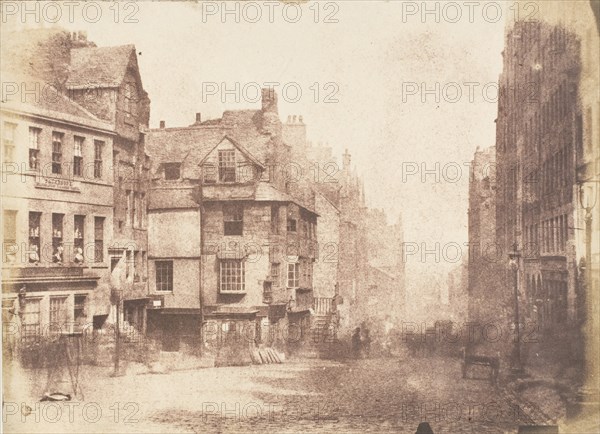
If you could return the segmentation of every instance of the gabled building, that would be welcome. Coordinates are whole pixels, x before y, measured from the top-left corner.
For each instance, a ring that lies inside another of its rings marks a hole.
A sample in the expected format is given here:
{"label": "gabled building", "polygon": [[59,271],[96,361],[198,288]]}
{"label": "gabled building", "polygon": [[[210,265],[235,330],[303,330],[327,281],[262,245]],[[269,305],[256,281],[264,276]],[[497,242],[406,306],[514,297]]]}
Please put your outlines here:
{"label": "gabled building", "polygon": [[206,343],[223,334],[237,333],[246,339],[272,344],[299,341],[301,330],[307,328],[313,301],[313,268],[317,219],[313,204],[292,194],[294,188],[281,170],[290,159],[290,147],[282,140],[276,93],[264,89],[261,110],[225,111],[222,118],[202,122],[200,114],[190,127],[168,128],[161,121],[161,128],[149,130],[148,148],[152,158],[152,185],[149,202],[150,250],[150,295],[163,297],[163,308],[149,311],[148,332],[163,337],[163,346],[176,351],[185,335],[199,342],[202,325]]}
{"label": "gabled building", "polygon": [[125,274],[113,283],[117,298],[123,300],[124,320],[139,331],[145,330],[145,309],[148,304],[147,263],[148,248],[146,207],[150,162],[145,150],[145,132],[148,126],[150,102],[142,83],[134,44],[114,47],[86,46],[72,49],[70,53],[69,74],[64,86],[72,99],[84,106],[98,117],[109,123],[115,133],[112,167],[114,182],[114,213],[113,242],[109,250],[111,270],[115,269],[120,261],[124,262]]}
{"label": "gabled building", "polygon": [[[29,156],[20,155],[26,168],[36,160],[50,168],[50,178],[64,178],[50,181],[54,189],[75,190],[89,184],[110,190],[110,194],[86,190],[79,203],[98,203],[112,208],[110,218],[105,216],[104,224],[96,230],[90,229],[95,216],[80,210],[77,214],[85,223],[69,223],[69,213],[56,211],[57,215],[64,214],[64,230],[60,229],[58,217],[51,233],[78,233],[85,241],[102,240],[102,262],[110,274],[122,260],[123,277],[112,276],[110,286],[114,291],[112,300],[124,300],[126,320],[143,331],[145,318],[144,313],[147,302],[147,261],[146,195],[149,161],[144,149],[144,131],[148,126],[149,100],[141,82],[135,47],[131,45],[116,47],[98,47],[87,39],[85,32],[69,32],[59,28],[37,28],[10,33],[2,47],[2,57],[11,59],[3,68],[3,79],[9,74],[14,75],[18,92],[12,112],[20,116],[36,116],[36,122],[44,119],[44,125],[6,127],[6,149],[10,154],[14,137],[24,144],[29,140]],[[100,327],[111,313],[111,298],[95,301],[94,325]],[[64,194],[57,201],[67,203],[72,199]],[[26,131],[27,127],[40,130],[39,135]],[[111,323],[116,319],[113,305]],[[91,127],[101,132],[92,134]],[[63,132],[60,125],[68,125]],[[42,211],[41,226],[45,218]]]}

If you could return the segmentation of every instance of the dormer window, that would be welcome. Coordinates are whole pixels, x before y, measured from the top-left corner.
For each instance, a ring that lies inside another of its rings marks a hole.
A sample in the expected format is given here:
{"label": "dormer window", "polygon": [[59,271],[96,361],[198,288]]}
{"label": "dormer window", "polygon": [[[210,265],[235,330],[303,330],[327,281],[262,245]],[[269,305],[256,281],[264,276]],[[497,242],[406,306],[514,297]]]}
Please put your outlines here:
{"label": "dormer window", "polygon": [[219,150],[218,154],[219,174],[219,182],[236,182],[235,154],[235,150]]}
{"label": "dormer window", "polygon": [[180,175],[181,163],[164,163],[164,168],[165,180],[176,180],[180,179]]}

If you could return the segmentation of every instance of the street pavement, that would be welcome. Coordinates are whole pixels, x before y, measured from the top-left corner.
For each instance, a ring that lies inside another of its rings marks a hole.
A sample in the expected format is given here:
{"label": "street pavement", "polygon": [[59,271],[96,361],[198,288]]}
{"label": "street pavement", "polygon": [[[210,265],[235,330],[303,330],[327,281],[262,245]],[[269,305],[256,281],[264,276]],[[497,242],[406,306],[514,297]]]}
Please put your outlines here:
{"label": "street pavement", "polygon": [[[289,360],[284,364],[187,370],[160,374],[130,375],[110,378],[108,368],[84,367],[80,376],[80,383],[85,399],[61,403],[48,403],[14,399],[5,401],[3,414],[6,432],[127,432],[161,433],[168,432],[202,433],[207,432],[323,433],[386,432],[415,433],[420,422],[428,421],[435,433],[515,433],[518,425],[532,422],[525,409],[508,394],[491,386],[487,380],[462,379],[459,359],[434,357],[430,358],[390,358],[351,360],[340,362],[313,359]],[[31,381],[40,381],[32,376]]]}

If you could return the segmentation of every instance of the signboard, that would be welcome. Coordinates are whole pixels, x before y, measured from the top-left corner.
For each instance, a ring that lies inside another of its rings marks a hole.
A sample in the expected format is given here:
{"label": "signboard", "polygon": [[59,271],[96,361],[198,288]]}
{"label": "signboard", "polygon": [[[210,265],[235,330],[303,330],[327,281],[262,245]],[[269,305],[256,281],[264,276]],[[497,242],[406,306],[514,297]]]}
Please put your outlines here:
{"label": "signboard", "polygon": [[67,178],[49,177],[41,176],[36,178],[36,188],[49,189],[67,191],[80,192],[80,189],[74,184],[73,180]]}
{"label": "signboard", "polygon": [[148,309],[159,309],[164,308],[164,296],[150,296],[148,301],[147,308]]}

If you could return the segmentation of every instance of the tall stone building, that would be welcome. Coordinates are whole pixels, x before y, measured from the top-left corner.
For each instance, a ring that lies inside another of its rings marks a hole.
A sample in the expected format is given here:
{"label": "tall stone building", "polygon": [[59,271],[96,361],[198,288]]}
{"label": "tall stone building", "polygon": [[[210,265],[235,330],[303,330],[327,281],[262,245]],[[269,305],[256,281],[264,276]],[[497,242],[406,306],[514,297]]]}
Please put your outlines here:
{"label": "tall stone building", "polygon": [[[498,267],[498,262],[502,260],[502,252],[496,244],[496,198],[495,147],[490,147],[482,150],[477,149],[472,160],[469,184],[468,233],[469,245],[468,276],[468,317],[471,322],[483,324],[496,320],[499,316],[506,316],[508,306],[506,300],[502,299],[508,295],[498,283],[498,277],[503,277],[502,269]],[[489,299],[503,300],[502,307],[496,303],[490,304]]]}
{"label": "tall stone building", "polygon": [[272,345],[300,343],[310,324],[310,311],[313,307],[313,273],[316,257],[317,215],[314,209],[314,195],[309,191],[302,191],[283,169],[291,160],[290,147],[282,138],[282,126],[278,116],[277,95],[266,88],[262,94],[262,108],[257,110],[226,111],[221,118],[203,121],[198,113],[195,123],[187,127],[167,128],[161,121],[161,128],[150,130],[148,145],[153,158],[152,185],[149,205],[150,235],[150,295],[162,297],[165,304],[149,313],[148,333],[163,336],[163,344],[178,349],[183,333],[191,336],[204,322],[206,344],[223,334],[238,333],[243,338]]}
{"label": "tall stone building", "polygon": [[[30,233],[38,233],[47,241],[38,241],[41,255],[42,242],[51,242],[54,251],[61,237],[65,254],[71,253],[66,244],[71,238],[76,246],[89,243],[96,245],[94,254],[84,250],[82,263],[106,277],[107,291],[94,291],[88,298],[86,312],[92,313],[94,327],[100,327],[113,312],[110,321],[115,322],[116,300],[124,300],[125,319],[143,331],[147,298],[146,266],[147,238],[145,223],[145,192],[147,188],[148,158],[144,149],[144,131],[148,124],[149,100],[142,85],[134,46],[98,47],[82,32],[70,32],[57,28],[36,28],[13,32],[3,39],[2,57],[12,61],[3,66],[3,79],[14,76],[15,103],[5,108],[26,120],[4,129],[6,156],[10,160],[11,147],[17,149],[23,165],[29,172],[41,172],[34,188],[43,188],[40,182],[61,193],[41,194],[40,199],[57,201],[53,212],[35,206],[29,211]],[[108,207],[100,213],[91,208],[63,209],[71,202]],[[66,270],[57,271],[58,282],[72,280]],[[28,147],[15,148],[17,139],[21,144],[29,142],[28,156],[22,153]],[[52,216],[52,232],[47,231],[50,212]],[[24,215],[19,221],[18,230],[23,230]],[[16,196],[27,197],[21,190]],[[5,222],[12,227],[10,216]],[[37,220],[32,214],[42,213]],[[73,192],[81,193],[74,198]]]}
{"label": "tall stone building", "polygon": [[[535,360],[525,352],[524,363],[533,363],[537,360],[567,364],[574,358],[581,360],[583,342],[588,354],[595,346],[592,341],[582,339],[580,326],[586,322],[586,313],[597,312],[596,280],[593,271],[598,269],[598,240],[590,236],[598,233],[598,209],[592,206],[598,196],[598,117],[599,101],[597,88],[592,90],[591,83],[598,80],[597,50],[598,46],[597,19],[587,7],[577,8],[557,2],[548,2],[540,7],[540,19],[535,22],[517,22],[507,28],[503,70],[500,80],[496,149],[497,174],[496,239],[504,253],[504,260],[498,263],[505,271],[501,286],[507,293],[513,291],[513,270],[509,269],[507,254],[516,247],[520,255],[517,265],[518,303],[522,326],[533,323],[536,341],[522,342],[524,349],[535,347],[537,356]],[[590,331],[599,329],[592,316],[587,322]],[[514,318],[515,302],[506,312]],[[586,214],[592,218],[593,225],[586,226]],[[592,371],[597,372],[597,363]]]}
{"label": "tall stone building", "polygon": [[[48,85],[47,89],[56,99],[51,103],[45,98],[32,99],[26,103],[9,98],[1,105],[3,237],[2,255],[3,321],[10,325],[7,337],[18,339],[25,343],[53,333],[69,333],[89,330],[109,312],[110,285],[107,250],[112,238],[113,176],[109,169],[115,135],[110,125],[95,116]],[[4,83],[35,83],[22,76],[13,81],[3,72]]]}

